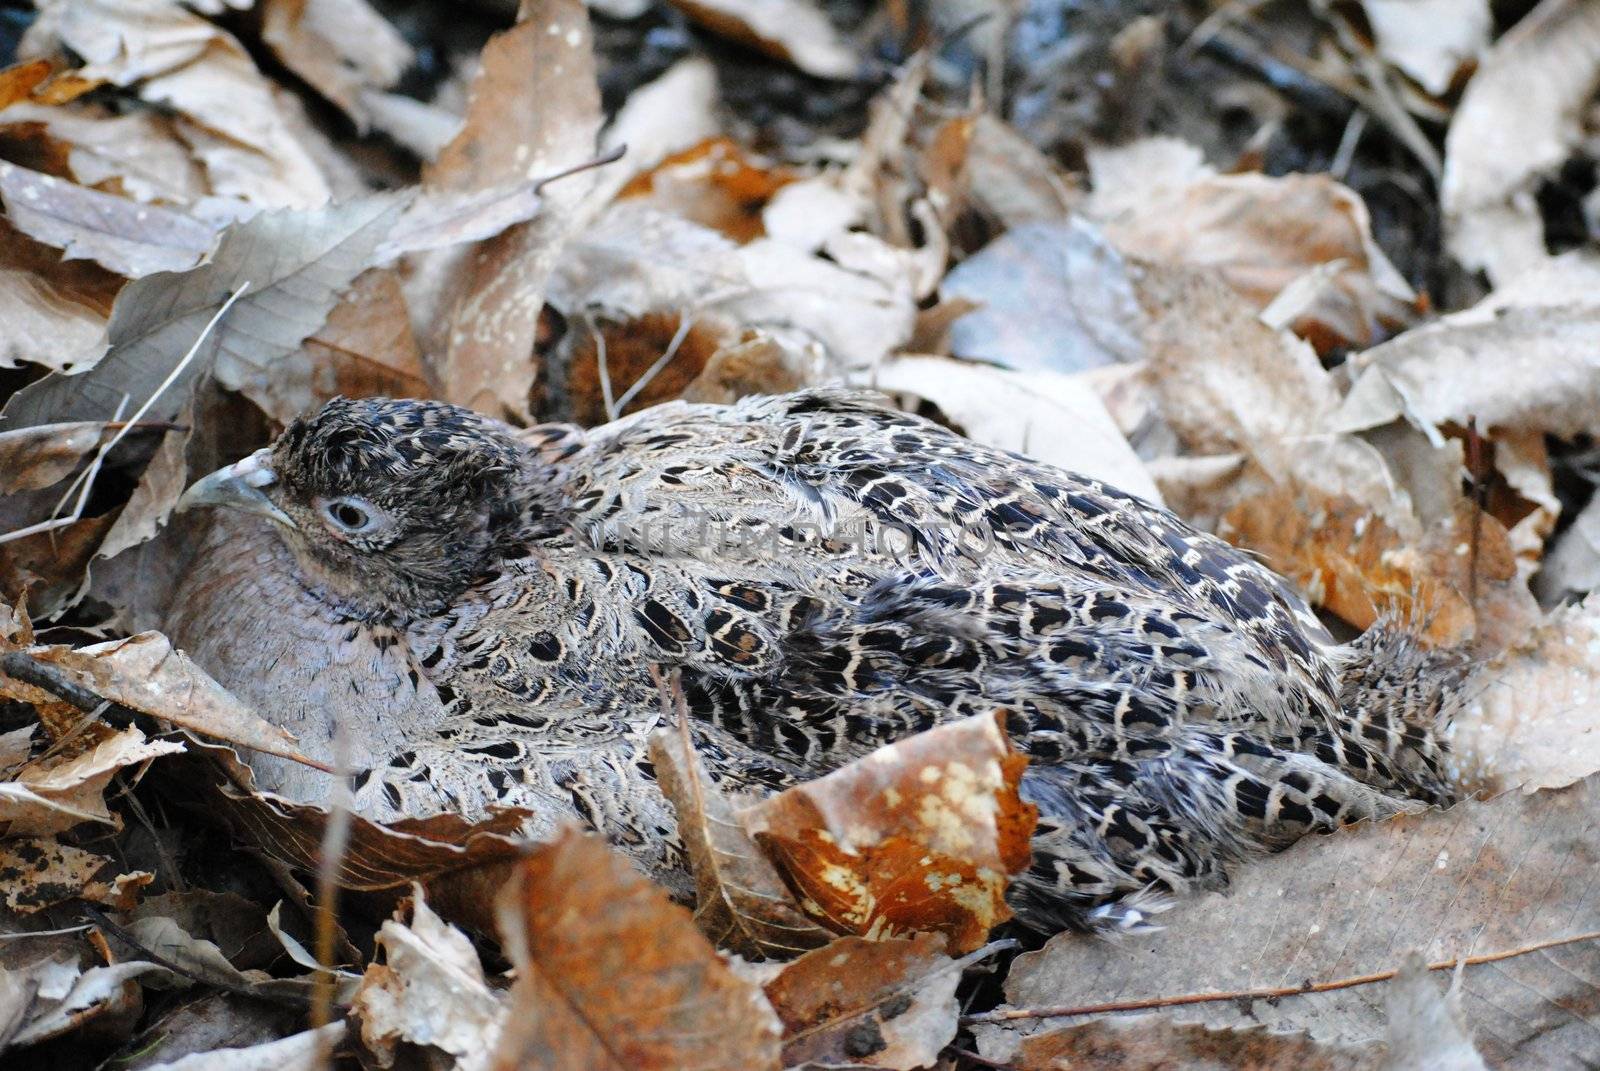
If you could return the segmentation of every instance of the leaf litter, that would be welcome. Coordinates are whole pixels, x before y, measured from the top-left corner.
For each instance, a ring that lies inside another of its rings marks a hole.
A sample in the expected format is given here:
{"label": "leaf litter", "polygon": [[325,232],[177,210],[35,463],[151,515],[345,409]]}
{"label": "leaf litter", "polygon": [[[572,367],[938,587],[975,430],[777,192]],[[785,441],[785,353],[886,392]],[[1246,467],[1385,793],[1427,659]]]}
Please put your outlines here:
{"label": "leaf litter", "polygon": [[[1565,1067],[1596,1046],[1592,825],[1597,701],[1594,307],[1594,25],[1585,4],[1545,0],[1521,15],[1472,0],[1139,11],[947,4],[862,15],[805,0],[606,4],[529,0],[439,17],[403,0],[260,0],[255,4],[54,0],[40,4],[0,81],[0,593],[7,607],[0,708],[0,1053],[149,1057],[170,1068],[363,1066],[890,1067]],[[1194,897],[1114,946],[1068,933],[1013,959],[1005,888],[1028,860],[1029,814],[1000,712],[910,738],[764,800],[729,796],[705,774],[689,720],[663,719],[652,757],[677,814],[696,882],[691,904],[675,904],[593,837],[571,829],[531,844],[524,814],[344,814],[313,701],[303,724],[274,727],[210,675],[227,653],[185,631],[181,577],[226,584],[228,532],[171,515],[189,475],[248,454],[299,411],[337,394],[443,396],[513,420],[598,420],[676,397],[719,401],[835,379],[875,389],[978,440],[1042,457],[1151,498],[1267,559],[1341,631],[1398,619],[1477,664],[1449,731],[1452,772],[1483,798],[1310,841],[1239,869],[1230,895]],[[308,882],[341,829],[336,908]],[[266,954],[220,933],[276,934]],[[266,1015],[244,993],[282,1000]]]}

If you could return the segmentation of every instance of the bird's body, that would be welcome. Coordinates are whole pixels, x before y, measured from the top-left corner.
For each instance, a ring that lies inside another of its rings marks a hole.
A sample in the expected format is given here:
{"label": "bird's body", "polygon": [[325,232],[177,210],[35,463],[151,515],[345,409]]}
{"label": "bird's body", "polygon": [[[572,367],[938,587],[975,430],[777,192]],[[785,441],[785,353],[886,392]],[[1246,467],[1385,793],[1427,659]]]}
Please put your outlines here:
{"label": "bird's body", "polygon": [[766,791],[822,774],[883,744],[956,717],[1003,707],[1030,762],[1023,790],[1042,810],[1033,868],[1013,890],[1020,915],[1039,927],[1137,922],[1130,895],[1219,884],[1236,857],[1446,793],[1431,727],[1442,697],[1402,642],[1335,647],[1306,605],[1265,566],[1142,500],[1016,455],[989,449],[859,395],[817,390],[724,407],[673,403],[587,433],[559,426],[522,433],[435,403],[339,402],[291,427],[269,455],[227,478],[252,482],[279,520],[215,536],[171,629],[214,672],[294,730],[331,717],[360,741],[359,809],[376,817],[524,806],[535,833],[577,816],[604,832],[659,877],[682,888],[672,810],[656,788],[645,746],[659,709],[651,666],[680,671],[698,746],[714,776],[731,787]]}

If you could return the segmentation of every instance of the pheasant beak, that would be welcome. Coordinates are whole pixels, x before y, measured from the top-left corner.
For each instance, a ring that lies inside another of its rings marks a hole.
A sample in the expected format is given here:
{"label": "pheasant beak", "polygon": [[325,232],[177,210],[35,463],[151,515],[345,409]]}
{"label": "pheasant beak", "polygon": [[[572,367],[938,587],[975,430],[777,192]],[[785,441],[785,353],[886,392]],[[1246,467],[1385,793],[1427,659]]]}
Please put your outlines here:
{"label": "pheasant beak", "polygon": [[293,519],[270,500],[263,489],[275,484],[277,477],[270,464],[270,448],[264,448],[231,465],[212,473],[193,484],[182,496],[175,507],[179,511],[205,506],[232,508],[261,515],[291,528],[297,527]]}

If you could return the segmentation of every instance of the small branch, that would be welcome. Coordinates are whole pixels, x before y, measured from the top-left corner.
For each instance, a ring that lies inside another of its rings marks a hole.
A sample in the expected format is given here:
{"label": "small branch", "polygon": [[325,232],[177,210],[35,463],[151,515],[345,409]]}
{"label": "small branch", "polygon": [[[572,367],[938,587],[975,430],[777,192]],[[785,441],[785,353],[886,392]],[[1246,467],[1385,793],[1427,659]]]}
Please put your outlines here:
{"label": "small branch", "polygon": [[133,723],[143,716],[139,712],[114,701],[107,700],[81,685],[59,670],[34,658],[23,651],[11,651],[0,654],[0,674],[44,690],[85,713],[102,717],[110,724],[120,727]]}
{"label": "small branch", "polygon": [[[1399,973],[1398,968],[1385,971],[1331,981],[1290,986],[1178,995],[1089,1005],[1002,1009],[962,1016],[962,1025],[1030,1019],[1081,1016],[1208,1003],[1272,999],[1345,989],[1390,980]],[[1428,965],[1430,971],[1455,969],[1458,965],[1473,966],[1495,962],[1550,948],[1599,939],[1600,931],[1591,931],[1573,936],[1552,939],[1510,950],[1436,962]]]}

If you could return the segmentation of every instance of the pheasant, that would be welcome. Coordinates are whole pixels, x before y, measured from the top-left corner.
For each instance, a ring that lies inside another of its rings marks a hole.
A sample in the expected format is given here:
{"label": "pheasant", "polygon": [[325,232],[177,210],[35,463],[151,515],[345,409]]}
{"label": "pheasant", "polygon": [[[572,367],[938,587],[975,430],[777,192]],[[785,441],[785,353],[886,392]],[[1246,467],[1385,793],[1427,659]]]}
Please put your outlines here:
{"label": "pheasant", "polygon": [[[1377,628],[1340,647],[1286,582],[1257,561],[1144,500],[1020,455],[988,448],[864,394],[823,388],[722,406],[672,402],[589,431],[554,424],[521,431],[461,408],[431,401],[337,399],[293,422],[272,445],[194,484],[182,505],[223,507],[168,629],[212,672],[284,726],[327,743],[336,726],[354,763],[357,809],[376,819],[519,806],[536,836],[576,817],[602,832],[676,892],[688,888],[671,807],[657,788],[645,746],[659,710],[652,666],[680,673],[697,744],[714,778],[731,789],[768,792],[820,775],[895,739],[965,715],[1005,708],[1016,743],[1031,756],[1022,791],[1041,811],[1031,867],[1011,889],[1017,916],[1037,929],[1142,927],[1154,902],[1183,890],[1220,887],[1234,862],[1313,832],[1450,798],[1437,728],[1452,702],[1449,669],[1394,629]],[[268,763],[258,768],[270,788],[300,775]]]}

